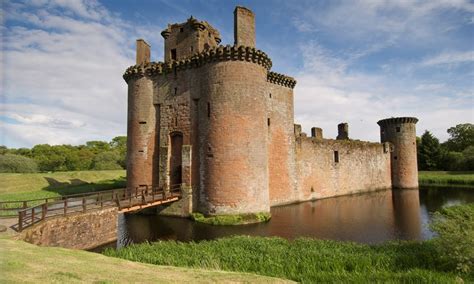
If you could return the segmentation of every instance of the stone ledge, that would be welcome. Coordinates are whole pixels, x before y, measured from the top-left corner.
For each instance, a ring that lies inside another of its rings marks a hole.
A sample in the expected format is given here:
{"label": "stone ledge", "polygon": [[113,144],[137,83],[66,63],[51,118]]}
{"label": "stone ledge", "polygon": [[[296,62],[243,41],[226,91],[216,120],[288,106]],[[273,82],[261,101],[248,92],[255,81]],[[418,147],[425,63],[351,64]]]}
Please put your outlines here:
{"label": "stone ledge", "polygon": [[[168,63],[158,62],[153,62],[143,65],[134,65],[127,68],[123,76],[124,80],[127,82],[133,78],[141,77],[145,75],[152,76],[170,73],[177,71],[200,67],[210,62],[227,61],[243,61],[255,63],[264,67],[269,71],[273,63],[266,53],[253,47],[239,46],[225,46],[221,45],[194,55],[188,58]],[[277,73],[269,72],[282,76],[284,76]],[[281,81],[282,79],[277,80]]]}

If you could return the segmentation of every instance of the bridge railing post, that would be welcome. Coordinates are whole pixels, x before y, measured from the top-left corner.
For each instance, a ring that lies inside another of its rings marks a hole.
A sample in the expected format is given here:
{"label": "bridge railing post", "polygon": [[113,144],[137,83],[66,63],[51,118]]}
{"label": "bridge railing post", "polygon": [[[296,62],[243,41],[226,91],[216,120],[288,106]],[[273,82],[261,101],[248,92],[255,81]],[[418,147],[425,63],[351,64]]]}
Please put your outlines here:
{"label": "bridge railing post", "polygon": [[68,198],[64,199],[64,205],[63,203],[64,211],[64,217],[67,213],[67,209],[68,203],[67,199]]}
{"label": "bridge railing post", "polygon": [[18,226],[18,230],[21,231],[23,230],[23,223],[24,215],[24,211],[22,210],[23,211],[19,211],[19,217]]}
{"label": "bridge railing post", "polygon": [[86,199],[84,196],[82,199],[82,204],[83,212],[86,212]]}
{"label": "bridge railing post", "polygon": [[42,213],[41,220],[44,220],[46,216],[47,204],[48,203],[44,203],[43,205],[42,203]]}

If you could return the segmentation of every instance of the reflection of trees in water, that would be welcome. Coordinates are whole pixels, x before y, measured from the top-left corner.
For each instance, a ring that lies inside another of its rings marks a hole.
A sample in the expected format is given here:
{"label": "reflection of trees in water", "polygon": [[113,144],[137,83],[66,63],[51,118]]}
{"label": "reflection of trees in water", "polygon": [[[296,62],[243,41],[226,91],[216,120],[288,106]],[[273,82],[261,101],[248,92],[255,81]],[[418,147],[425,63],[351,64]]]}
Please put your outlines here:
{"label": "reflection of trees in water", "polygon": [[433,187],[421,186],[420,189],[420,200],[421,204],[425,206],[430,213],[434,212],[451,203],[467,203],[474,202],[474,193],[472,189],[468,188],[461,188],[439,187]]}
{"label": "reflection of trees in water", "polygon": [[123,238],[127,238],[135,243],[146,241],[154,241],[160,239],[171,239],[181,241],[195,241],[218,238],[234,235],[275,236],[292,239],[304,236],[323,239],[348,240],[366,243],[373,243],[396,239],[422,239],[422,217],[427,222],[426,217],[420,208],[420,202],[430,212],[436,211],[443,206],[456,201],[464,203],[469,202],[474,202],[474,190],[470,189],[428,188],[423,187],[419,190],[390,190],[357,195],[345,196],[276,207],[271,208],[272,219],[267,223],[239,226],[215,226],[194,222],[186,218],[168,217],[153,215],[130,214],[125,217],[123,222],[119,222],[119,226],[124,227]]}

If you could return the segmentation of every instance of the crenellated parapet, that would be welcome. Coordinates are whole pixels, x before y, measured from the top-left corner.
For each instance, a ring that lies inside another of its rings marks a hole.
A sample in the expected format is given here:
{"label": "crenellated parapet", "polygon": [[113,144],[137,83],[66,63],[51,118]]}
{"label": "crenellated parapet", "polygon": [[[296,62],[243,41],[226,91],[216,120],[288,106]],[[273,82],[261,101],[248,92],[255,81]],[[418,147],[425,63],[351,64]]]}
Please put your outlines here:
{"label": "crenellated parapet", "polygon": [[[185,59],[166,63],[160,62],[153,62],[142,65],[135,65],[127,68],[123,76],[126,82],[133,78],[146,75],[151,76],[174,72],[175,68],[177,71],[201,67],[208,63],[222,61],[242,61],[251,62],[262,66],[268,70],[272,67],[272,62],[266,53],[253,47],[237,46],[226,45],[228,46],[219,45],[221,46],[209,49]],[[273,81],[279,84],[286,84],[289,86],[293,87],[296,82],[293,78],[276,73],[270,71],[270,73],[278,75],[272,75]]]}
{"label": "crenellated parapet", "polygon": [[394,124],[414,123],[418,123],[418,119],[414,117],[391,117],[393,118],[384,119],[377,122],[378,125],[382,127]]}
{"label": "crenellated parapet", "polygon": [[274,72],[268,72],[267,77],[267,81],[271,83],[276,84],[283,86],[288,87],[293,89],[294,88],[296,84],[296,80],[294,78],[281,74]]}

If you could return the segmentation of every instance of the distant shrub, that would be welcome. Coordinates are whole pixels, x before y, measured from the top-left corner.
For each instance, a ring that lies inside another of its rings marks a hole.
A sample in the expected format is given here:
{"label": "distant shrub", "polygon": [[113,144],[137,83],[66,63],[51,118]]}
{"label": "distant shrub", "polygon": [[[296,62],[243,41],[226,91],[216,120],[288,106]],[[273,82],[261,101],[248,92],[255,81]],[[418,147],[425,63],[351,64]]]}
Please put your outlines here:
{"label": "distant shrub", "polygon": [[114,151],[105,151],[107,152],[103,152],[99,153],[94,157],[92,167],[95,170],[113,170],[122,169],[122,168],[119,163],[120,159],[120,155],[118,152]]}
{"label": "distant shrub", "polygon": [[38,171],[38,166],[34,160],[27,157],[22,156],[13,154],[5,154],[0,156],[0,173],[32,173]]}
{"label": "distant shrub", "polygon": [[435,213],[431,228],[439,235],[434,241],[442,259],[450,266],[455,266],[457,271],[464,273],[474,273],[473,269],[474,261],[474,202],[466,205],[461,205],[444,208],[439,212]]}

